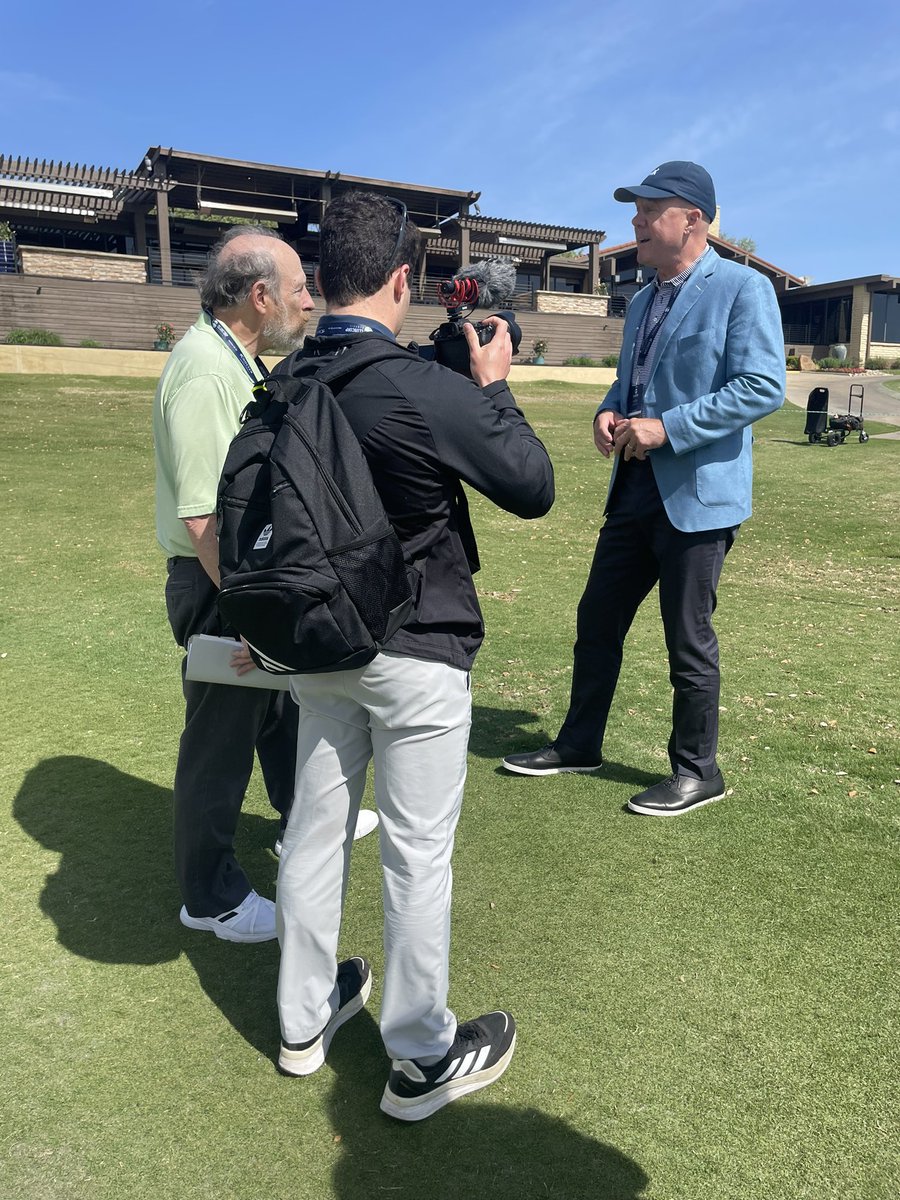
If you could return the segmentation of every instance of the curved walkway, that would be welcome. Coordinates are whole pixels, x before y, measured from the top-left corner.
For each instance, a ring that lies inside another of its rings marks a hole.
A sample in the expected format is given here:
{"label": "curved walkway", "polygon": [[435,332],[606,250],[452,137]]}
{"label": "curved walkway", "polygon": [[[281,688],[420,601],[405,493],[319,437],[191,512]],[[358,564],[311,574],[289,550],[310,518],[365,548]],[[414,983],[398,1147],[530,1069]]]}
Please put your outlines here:
{"label": "curved walkway", "polygon": [[[787,401],[805,410],[809,393],[814,387],[823,386],[829,388],[829,413],[834,414],[848,411],[849,388],[852,383],[860,383],[864,386],[863,415],[866,420],[879,421],[900,426],[900,394],[885,387],[883,382],[892,376],[850,376],[828,372],[788,372],[786,393]],[[900,440],[900,429],[898,432],[872,435],[878,437]],[[854,401],[854,412],[859,411]]]}

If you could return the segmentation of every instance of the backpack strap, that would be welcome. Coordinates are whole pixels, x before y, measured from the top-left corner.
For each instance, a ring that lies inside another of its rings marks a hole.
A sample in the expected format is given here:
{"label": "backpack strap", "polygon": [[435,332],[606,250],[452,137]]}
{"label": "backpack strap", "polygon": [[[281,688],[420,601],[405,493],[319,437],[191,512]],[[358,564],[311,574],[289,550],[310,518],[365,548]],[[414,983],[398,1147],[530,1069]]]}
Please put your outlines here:
{"label": "backpack strap", "polygon": [[[289,380],[295,384],[308,383],[314,380],[328,387],[336,399],[344,386],[367,368],[390,359],[421,360],[414,345],[405,347],[380,335],[370,335],[341,346],[334,355],[319,363],[319,355],[304,349],[297,351],[279,365],[269,379],[254,390],[259,404],[249,415],[261,415],[270,396],[267,385],[270,381],[282,386]],[[384,413],[374,406],[369,413],[372,427],[379,422]],[[361,441],[368,431],[357,432],[357,438]]]}
{"label": "backpack strap", "polygon": [[331,388],[336,395],[347,382],[365,368],[385,360],[395,358],[417,359],[418,354],[382,336],[373,336],[347,346],[337,353],[333,359],[315,371],[314,377]]}

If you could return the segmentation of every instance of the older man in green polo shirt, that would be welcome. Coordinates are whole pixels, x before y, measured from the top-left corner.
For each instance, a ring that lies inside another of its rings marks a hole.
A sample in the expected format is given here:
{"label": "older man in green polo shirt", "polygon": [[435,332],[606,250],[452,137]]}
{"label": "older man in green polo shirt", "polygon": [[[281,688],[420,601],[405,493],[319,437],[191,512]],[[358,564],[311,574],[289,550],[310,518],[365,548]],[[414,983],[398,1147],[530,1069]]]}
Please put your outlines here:
{"label": "older man in green polo shirt", "polygon": [[[220,471],[253,385],[267,373],[259,355],[267,351],[287,352],[300,345],[313,305],[299,256],[276,233],[257,225],[233,228],[213,250],[201,292],[202,313],[173,351],[156,392],[153,423],[157,465],[156,535],[168,558],[167,609],[175,639],[184,647],[193,634],[222,634],[216,606],[219,576],[215,510]],[[179,916],[184,925],[236,942],[260,942],[276,937],[274,904],[256,893],[235,857],[234,833],[257,750],[270,800],[285,821],[293,796],[298,712],[288,693],[183,680],[186,714],[174,784],[176,875],[184,903]],[[253,665],[242,650],[231,659],[237,676]]]}

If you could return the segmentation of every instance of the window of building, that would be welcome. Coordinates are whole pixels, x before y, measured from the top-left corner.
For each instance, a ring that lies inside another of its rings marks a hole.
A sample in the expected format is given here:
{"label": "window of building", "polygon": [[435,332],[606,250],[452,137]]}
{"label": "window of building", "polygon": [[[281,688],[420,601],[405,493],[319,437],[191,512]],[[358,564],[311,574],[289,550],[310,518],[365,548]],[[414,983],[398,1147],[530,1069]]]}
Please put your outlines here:
{"label": "window of building", "polygon": [[835,298],[812,300],[786,305],[783,314],[783,323],[786,340],[816,345],[827,345],[846,342],[850,334],[851,296],[844,296]]}
{"label": "window of building", "polygon": [[872,297],[872,308],[870,334],[870,341],[878,343],[900,343],[900,294],[875,293]]}
{"label": "window of building", "polygon": [[540,273],[537,269],[531,270],[520,267],[517,271],[515,294],[525,293],[540,289]]}

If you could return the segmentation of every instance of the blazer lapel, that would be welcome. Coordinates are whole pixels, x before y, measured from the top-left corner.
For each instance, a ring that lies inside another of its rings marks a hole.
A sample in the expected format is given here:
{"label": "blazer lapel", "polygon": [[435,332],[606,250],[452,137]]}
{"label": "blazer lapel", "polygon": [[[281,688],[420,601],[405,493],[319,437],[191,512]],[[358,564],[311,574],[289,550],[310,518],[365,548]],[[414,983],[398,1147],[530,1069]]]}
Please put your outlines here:
{"label": "blazer lapel", "polygon": [[718,264],[718,255],[714,250],[710,250],[703,262],[692,273],[682,286],[669,314],[664,323],[659,335],[659,344],[655,354],[650,374],[647,381],[648,388],[668,345],[682,321],[705,290]]}

